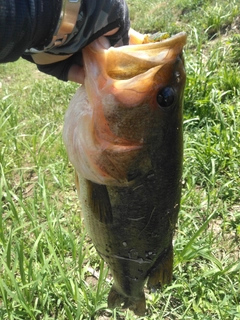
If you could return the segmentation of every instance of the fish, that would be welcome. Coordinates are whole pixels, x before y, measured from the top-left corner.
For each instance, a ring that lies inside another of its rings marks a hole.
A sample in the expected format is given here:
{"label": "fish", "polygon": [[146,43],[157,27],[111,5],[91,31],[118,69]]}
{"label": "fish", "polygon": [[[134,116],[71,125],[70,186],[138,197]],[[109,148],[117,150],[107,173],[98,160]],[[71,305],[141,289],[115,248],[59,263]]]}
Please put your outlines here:
{"label": "fish", "polygon": [[186,77],[184,65],[183,50],[186,40],[186,33],[182,32],[172,36],[164,36],[159,38],[143,35],[132,30],[130,36],[130,44],[122,47],[111,47],[107,39],[102,37],[94,41],[82,50],[85,75],[84,83],[77,91],[71,101],[64,120],[63,137],[69,159],[76,171],[76,187],[81,204],[85,227],[99,255],[107,264],[114,280],[108,296],[108,308],[120,307],[128,308],[141,317],[146,311],[145,285],[151,292],[171,282],[173,270],[173,240],[180,207],[182,178],[183,150],[183,99]]}

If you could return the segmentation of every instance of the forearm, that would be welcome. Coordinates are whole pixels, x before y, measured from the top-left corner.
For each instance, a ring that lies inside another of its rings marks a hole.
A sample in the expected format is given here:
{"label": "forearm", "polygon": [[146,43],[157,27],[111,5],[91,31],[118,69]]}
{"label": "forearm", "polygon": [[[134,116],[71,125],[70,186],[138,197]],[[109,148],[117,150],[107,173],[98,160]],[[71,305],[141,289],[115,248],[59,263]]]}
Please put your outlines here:
{"label": "forearm", "polygon": [[61,6],[62,0],[1,0],[0,15],[0,62],[9,62],[17,60],[24,52],[28,48],[41,46],[42,47],[50,42],[60,15]]}

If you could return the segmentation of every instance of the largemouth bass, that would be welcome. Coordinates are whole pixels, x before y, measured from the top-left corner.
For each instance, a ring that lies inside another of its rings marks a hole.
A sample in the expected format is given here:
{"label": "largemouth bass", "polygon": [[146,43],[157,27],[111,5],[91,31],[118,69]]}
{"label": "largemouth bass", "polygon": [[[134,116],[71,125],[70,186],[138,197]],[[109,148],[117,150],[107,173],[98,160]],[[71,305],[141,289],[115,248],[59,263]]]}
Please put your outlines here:
{"label": "largemouth bass", "polygon": [[117,48],[110,47],[106,38],[99,38],[82,50],[85,72],[85,83],[78,90],[71,102],[65,117],[63,136],[69,158],[76,170],[76,184],[82,207],[85,225],[98,253],[108,264],[114,281],[108,297],[108,307],[113,308],[119,306],[132,309],[137,315],[144,315],[146,307],[144,288],[146,281],[149,289],[155,289],[171,282],[173,265],[173,249],[172,242],[180,205],[183,148],[182,135],[182,103],[185,81],[185,75],[182,50],[186,42],[186,33],[180,33],[172,37],[155,42],[134,32],[131,39],[134,44]]}

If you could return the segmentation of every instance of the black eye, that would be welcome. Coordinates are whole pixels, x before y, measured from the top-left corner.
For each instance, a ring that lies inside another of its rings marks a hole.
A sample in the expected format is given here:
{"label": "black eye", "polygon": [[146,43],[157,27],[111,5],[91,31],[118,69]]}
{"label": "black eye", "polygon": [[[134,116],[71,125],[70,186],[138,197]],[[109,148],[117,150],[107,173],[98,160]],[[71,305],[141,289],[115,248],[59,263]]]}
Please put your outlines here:
{"label": "black eye", "polygon": [[167,107],[171,107],[173,104],[175,100],[175,92],[173,88],[171,87],[165,87],[158,92],[157,97],[157,101],[159,105],[160,106],[165,108]]}

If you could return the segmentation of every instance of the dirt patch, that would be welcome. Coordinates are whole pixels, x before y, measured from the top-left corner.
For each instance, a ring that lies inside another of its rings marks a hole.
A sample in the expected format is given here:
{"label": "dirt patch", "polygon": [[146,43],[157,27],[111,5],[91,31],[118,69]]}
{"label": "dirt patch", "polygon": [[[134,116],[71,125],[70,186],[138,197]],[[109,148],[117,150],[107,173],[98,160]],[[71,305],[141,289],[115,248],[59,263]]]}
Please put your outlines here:
{"label": "dirt patch", "polygon": [[236,17],[235,18],[231,25],[231,30],[235,32],[236,33],[240,33],[240,15]]}
{"label": "dirt patch", "polygon": [[[215,244],[213,244],[213,252],[217,259],[222,260],[230,260],[235,261],[240,260],[240,238],[237,232],[237,229],[230,225],[235,223],[229,219],[228,223],[222,219],[215,219],[210,222],[208,231],[213,233],[216,240]],[[236,210],[240,208],[240,206],[236,206]]]}

